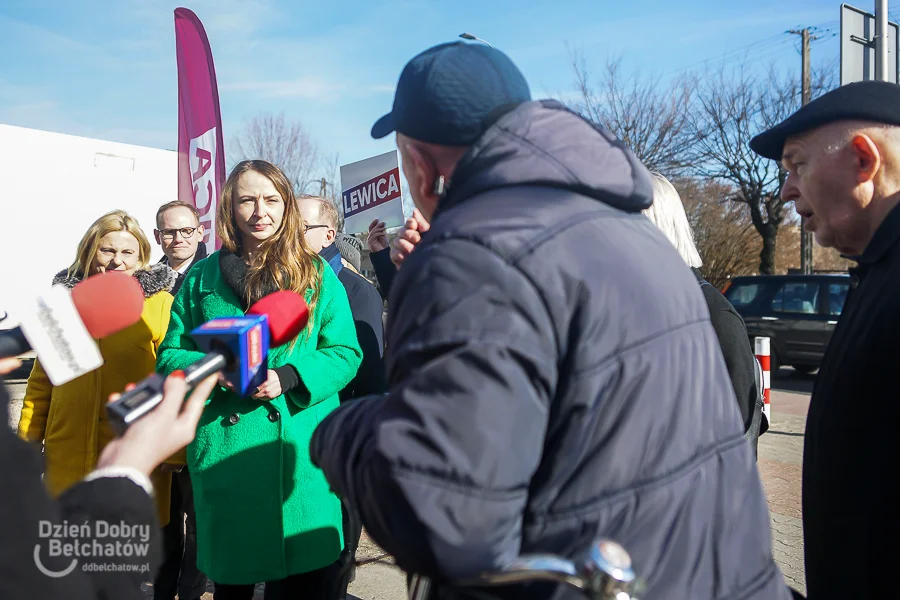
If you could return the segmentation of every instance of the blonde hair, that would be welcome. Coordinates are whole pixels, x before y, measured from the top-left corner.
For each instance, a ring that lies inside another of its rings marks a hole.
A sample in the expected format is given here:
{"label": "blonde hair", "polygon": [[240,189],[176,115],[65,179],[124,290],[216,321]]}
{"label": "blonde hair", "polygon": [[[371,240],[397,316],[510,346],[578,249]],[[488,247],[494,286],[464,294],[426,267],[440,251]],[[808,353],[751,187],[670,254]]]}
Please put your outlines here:
{"label": "blonde hair", "polygon": [[253,304],[268,292],[273,286],[279,290],[291,290],[303,296],[311,290],[311,296],[308,301],[310,316],[314,313],[315,302],[318,298],[322,275],[321,270],[323,263],[307,244],[302,233],[303,223],[292,186],[283,171],[273,164],[263,160],[246,160],[235,166],[224,185],[217,212],[217,232],[224,249],[239,255],[243,253],[235,219],[235,205],[238,181],[245,172],[253,171],[267,177],[273,184],[284,202],[284,212],[280,228],[273,235],[261,243],[250,264],[246,280],[247,305]]}
{"label": "blonde hair", "polygon": [[110,233],[123,231],[129,233],[138,241],[139,251],[137,270],[142,270],[149,267],[151,248],[149,241],[137,221],[123,210],[113,210],[98,218],[87,230],[79,243],[75,259],[68,269],[67,274],[70,278],[84,278],[89,271],[92,263],[96,256],[99,248],[101,239]]}
{"label": "blonde hair", "polygon": [[672,184],[661,174],[653,172],[653,201],[651,207],[642,211],[666,236],[674,246],[685,262],[691,267],[700,268],[703,263],[694,241],[692,230],[679,194]]}

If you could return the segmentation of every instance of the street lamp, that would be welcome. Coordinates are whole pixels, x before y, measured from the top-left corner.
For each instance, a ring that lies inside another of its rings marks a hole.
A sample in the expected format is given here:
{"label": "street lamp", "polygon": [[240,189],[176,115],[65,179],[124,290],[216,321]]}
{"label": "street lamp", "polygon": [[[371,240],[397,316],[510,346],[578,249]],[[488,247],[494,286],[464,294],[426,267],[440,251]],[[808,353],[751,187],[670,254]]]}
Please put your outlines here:
{"label": "street lamp", "polygon": [[483,43],[492,48],[494,47],[488,42],[470,33],[463,33],[459,35],[459,37],[467,40],[476,41]]}

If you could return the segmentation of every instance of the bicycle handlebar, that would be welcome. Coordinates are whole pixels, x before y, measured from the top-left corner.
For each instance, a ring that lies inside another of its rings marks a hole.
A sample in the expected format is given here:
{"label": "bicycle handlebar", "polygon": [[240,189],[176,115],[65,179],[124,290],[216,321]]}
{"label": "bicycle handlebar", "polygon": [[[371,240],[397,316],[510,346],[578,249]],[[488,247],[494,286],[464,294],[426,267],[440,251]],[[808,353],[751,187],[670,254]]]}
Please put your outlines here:
{"label": "bicycle handlebar", "polygon": [[637,594],[642,591],[643,583],[634,573],[630,555],[619,543],[598,537],[584,557],[578,561],[571,561],[555,555],[545,554],[523,555],[500,571],[483,573],[478,576],[455,582],[458,587],[486,587],[538,581],[549,581],[567,585],[583,593],[590,600],[638,600]]}

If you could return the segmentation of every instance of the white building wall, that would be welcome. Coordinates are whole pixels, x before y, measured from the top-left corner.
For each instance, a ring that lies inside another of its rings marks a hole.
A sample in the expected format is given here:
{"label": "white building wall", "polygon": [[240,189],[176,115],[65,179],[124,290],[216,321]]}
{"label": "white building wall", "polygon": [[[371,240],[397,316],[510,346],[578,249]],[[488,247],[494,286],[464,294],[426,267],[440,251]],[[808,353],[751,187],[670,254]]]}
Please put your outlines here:
{"label": "white building wall", "polygon": [[72,264],[80,238],[95,219],[112,209],[123,209],[137,219],[151,243],[153,262],[158,261],[163,254],[153,238],[155,213],[161,204],[177,199],[177,152],[48,132],[0,124],[0,311],[4,306],[9,293],[18,295],[38,292],[48,287],[54,274]]}

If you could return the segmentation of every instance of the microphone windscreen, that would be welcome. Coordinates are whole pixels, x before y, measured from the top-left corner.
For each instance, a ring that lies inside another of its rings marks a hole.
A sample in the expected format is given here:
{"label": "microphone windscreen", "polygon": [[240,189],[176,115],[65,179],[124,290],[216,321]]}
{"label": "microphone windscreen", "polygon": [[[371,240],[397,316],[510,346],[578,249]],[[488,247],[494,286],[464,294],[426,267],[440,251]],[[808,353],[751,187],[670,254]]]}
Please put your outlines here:
{"label": "microphone windscreen", "polygon": [[143,310],[144,300],[144,291],[134,276],[118,272],[110,271],[92,276],[86,278],[72,288],[72,300],[86,328],[93,338],[100,339],[122,330],[139,321]]}
{"label": "microphone windscreen", "polygon": [[255,303],[247,310],[247,314],[267,315],[270,332],[270,347],[276,347],[282,345],[294,338],[306,327],[309,317],[309,308],[303,297],[292,291],[284,290],[267,295]]}

